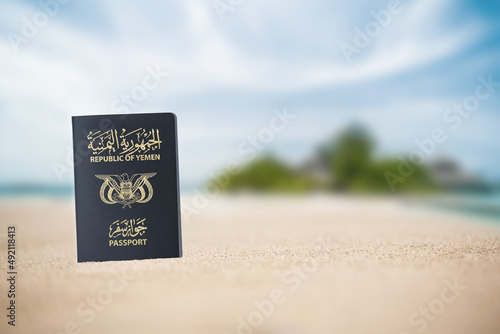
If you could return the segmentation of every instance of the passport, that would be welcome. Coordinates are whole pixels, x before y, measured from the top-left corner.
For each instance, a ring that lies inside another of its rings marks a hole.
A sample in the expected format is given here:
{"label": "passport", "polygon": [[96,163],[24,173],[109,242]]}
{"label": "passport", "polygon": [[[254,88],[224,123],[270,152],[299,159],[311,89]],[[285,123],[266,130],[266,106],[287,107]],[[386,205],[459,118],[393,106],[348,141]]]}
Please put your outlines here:
{"label": "passport", "polygon": [[147,114],[134,114],[87,116],[72,116],[74,164],[75,201],[78,262],[128,260],[182,257],[180,213],[177,131],[176,116],[172,113],[149,113]]}

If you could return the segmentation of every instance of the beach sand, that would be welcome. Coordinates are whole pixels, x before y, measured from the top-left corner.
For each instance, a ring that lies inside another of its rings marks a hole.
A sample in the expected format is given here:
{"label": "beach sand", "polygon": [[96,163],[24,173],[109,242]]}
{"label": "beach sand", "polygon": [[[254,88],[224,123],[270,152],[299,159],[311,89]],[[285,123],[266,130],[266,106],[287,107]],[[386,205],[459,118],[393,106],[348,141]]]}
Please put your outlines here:
{"label": "beach sand", "polygon": [[[0,285],[2,316],[0,333],[201,333],[205,334],[244,333],[270,334],[321,333],[455,333],[500,333],[500,227],[474,218],[423,209],[402,200],[316,196],[304,198],[243,197],[224,197],[212,200],[209,207],[183,221],[183,258],[99,263],[76,263],[76,242],[73,200],[10,200],[0,203],[2,278]],[[16,306],[16,327],[7,326],[6,233],[8,224],[17,224],[18,268]],[[183,198],[183,203],[191,203],[191,198]]]}

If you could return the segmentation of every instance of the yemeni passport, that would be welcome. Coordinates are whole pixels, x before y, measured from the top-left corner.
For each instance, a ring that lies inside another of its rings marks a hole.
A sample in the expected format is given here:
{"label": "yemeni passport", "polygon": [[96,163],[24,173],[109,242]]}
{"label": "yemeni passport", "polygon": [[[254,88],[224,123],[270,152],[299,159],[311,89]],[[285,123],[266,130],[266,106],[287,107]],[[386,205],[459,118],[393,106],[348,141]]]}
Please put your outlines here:
{"label": "yemeni passport", "polygon": [[176,116],[171,113],[152,113],[148,114],[134,114],[87,116],[72,116],[73,136],[75,196],[77,235],[77,250],[78,262],[128,260],[182,257],[181,233]]}

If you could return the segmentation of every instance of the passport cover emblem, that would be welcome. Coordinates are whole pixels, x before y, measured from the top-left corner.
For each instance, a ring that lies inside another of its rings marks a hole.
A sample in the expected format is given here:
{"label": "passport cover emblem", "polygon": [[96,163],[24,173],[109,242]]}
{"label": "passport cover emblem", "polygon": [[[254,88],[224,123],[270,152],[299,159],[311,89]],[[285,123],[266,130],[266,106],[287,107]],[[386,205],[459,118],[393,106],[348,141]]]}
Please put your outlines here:
{"label": "passport cover emblem", "polygon": [[134,174],[130,179],[127,173],[124,173],[120,175],[94,175],[98,178],[104,181],[100,189],[100,196],[102,201],[107,204],[122,204],[124,209],[126,207],[131,208],[131,204],[138,203],[146,203],[150,201],[153,196],[153,189],[148,179],[156,175],[156,173]]}
{"label": "passport cover emblem", "polygon": [[182,257],[181,237],[176,118],[173,113],[153,113],[147,114],[103,115],[95,116],[76,116],[72,117],[75,173],[75,197],[77,232],[77,253],[79,262]]}

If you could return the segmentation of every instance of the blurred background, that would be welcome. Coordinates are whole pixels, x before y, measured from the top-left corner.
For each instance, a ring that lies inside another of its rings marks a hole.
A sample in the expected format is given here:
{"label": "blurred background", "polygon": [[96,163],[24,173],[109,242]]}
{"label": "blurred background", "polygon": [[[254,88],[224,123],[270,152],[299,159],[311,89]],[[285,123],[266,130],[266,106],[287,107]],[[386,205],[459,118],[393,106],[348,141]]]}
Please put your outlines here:
{"label": "blurred background", "polygon": [[[225,1],[142,2],[118,1],[2,1],[0,16],[0,57],[1,61],[0,92],[0,194],[4,197],[35,194],[72,196],[71,115],[172,111],[178,115],[179,127],[181,188],[184,194],[190,194],[212,180],[232,162],[244,170],[219,189],[306,193],[312,191],[372,192],[376,193],[453,191],[492,195],[500,184],[500,160],[497,130],[500,125],[500,62],[500,5],[494,1],[300,1]],[[398,169],[405,160],[410,172],[406,177]],[[287,119],[272,123],[278,113],[292,115]],[[433,138],[436,128],[440,133],[437,141]]]}

